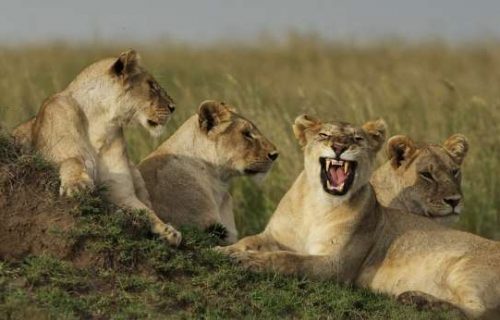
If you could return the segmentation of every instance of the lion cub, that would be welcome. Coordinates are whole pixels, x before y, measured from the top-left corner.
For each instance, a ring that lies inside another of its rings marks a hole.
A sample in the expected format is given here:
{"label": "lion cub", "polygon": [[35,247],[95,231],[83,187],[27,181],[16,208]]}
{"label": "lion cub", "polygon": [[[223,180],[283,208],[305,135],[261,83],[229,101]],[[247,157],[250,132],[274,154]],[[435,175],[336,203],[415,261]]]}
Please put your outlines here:
{"label": "lion cub", "polygon": [[173,101],[150,74],[141,66],[137,53],[132,50],[123,53],[118,57],[101,60],[87,67],[62,91],[45,100],[36,117],[18,127],[13,133],[17,140],[29,144],[37,150],[47,159],[58,165],[61,183],[60,188],[61,195],[70,195],[85,188],[93,188],[96,183],[103,183],[109,187],[108,194],[110,201],[119,206],[146,211],[151,222],[153,231],[171,244],[178,245],[182,236],[171,226],[162,222],[149,207],[147,191],[140,174],[128,157],[123,130],[126,125],[133,121],[139,122],[154,136],[161,134],[175,107]]}
{"label": "lion cub", "polygon": [[468,150],[468,143],[465,137],[459,133],[450,137],[441,145],[426,144],[418,145],[409,137],[401,135],[390,138],[387,143],[387,151],[388,161],[375,171],[370,181],[375,191],[378,201],[384,206],[425,216],[445,225],[451,225],[456,222],[463,207],[461,184],[461,167]]}
{"label": "lion cub", "polygon": [[460,309],[469,317],[500,319],[500,244],[471,234],[444,227],[424,217],[383,207],[377,201],[369,181],[375,156],[384,141],[386,127],[383,121],[368,122],[361,127],[339,122],[325,123],[307,116],[300,116],[294,123],[294,133],[304,148],[304,169],[291,188],[282,199],[264,231],[260,234],[244,238],[235,244],[217,249],[229,255],[244,266],[253,270],[268,271],[319,278],[331,278],[343,283],[351,283],[379,292],[394,296],[400,295],[429,297]]}
{"label": "lion cub", "polygon": [[204,229],[217,223],[224,225],[228,232],[225,240],[230,243],[236,242],[238,236],[235,224],[231,195],[228,191],[230,180],[234,177],[244,175],[250,176],[268,173],[278,156],[275,146],[261,133],[254,124],[237,113],[230,107],[221,102],[213,101],[204,101],[200,106],[197,114],[188,119],[172,136],[140,163],[138,167],[143,176],[150,195],[153,208],[164,221],[168,221],[177,227],[184,224],[191,224]]}

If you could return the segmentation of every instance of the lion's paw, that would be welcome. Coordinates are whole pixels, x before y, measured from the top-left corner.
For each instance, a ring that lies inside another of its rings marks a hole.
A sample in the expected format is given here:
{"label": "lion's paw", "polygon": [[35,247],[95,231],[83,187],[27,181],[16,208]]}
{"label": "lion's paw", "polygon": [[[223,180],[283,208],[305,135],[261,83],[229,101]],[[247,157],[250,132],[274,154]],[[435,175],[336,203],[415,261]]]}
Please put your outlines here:
{"label": "lion's paw", "polygon": [[178,231],[172,226],[168,224],[165,224],[163,230],[154,232],[161,238],[159,239],[161,239],[165,241],[170,245],[174,247],[178,247],[180,244],[182,240],[182,236],[180,232]]}
{"label": "lion's paw", "polygon": [[59,191],[60,195],[63,196],[71,197],[83,191],[88,189],[92,190],[95,186],[93,181],[88,174],[84,173],[77,179],[61,179],[61,185]]}
{"label": "lion's paw", "polygon": [[228,254],[232,261],[246,269],[254,272],[258,272],[265,271],[267,264],[267,260],[263,257],[262,253],[257,252],[253,251],[239,251]]}
{"label": "lion's paw", "polygon": [[225,255],[230,256],[234,253],[242,251],[237,246],[233,245],[229,245],[227,246],[217,246],[213,248],[216,251],[220,253]]}
{"label": "lion's paw", "polygon": [[408,291],[400,294],[396,297],[396,300],[401,303],[406,305],[410,305],[414,307],[418,310],[434,311],[438,310],[443,311],[450,311],[456,313],[458,319],[463,315],[459,309],[453,305],[445,301],[438,299],[431,295],[418,291]]}

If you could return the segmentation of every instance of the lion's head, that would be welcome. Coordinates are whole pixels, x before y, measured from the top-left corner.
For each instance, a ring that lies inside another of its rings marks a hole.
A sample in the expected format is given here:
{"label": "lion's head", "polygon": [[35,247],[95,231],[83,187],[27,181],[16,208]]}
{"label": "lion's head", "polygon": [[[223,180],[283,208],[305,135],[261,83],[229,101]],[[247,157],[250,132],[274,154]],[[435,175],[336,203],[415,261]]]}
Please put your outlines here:
{"label": "lion's head", "polygon": [[[385,205],[407,210],[413,213],[449,222],[455,221],[463,206],[461,186],[461,166],[468,150],[468,143],[465,137],[459,133],[450,137],[441,145],[426,144],[418,145],[409,137],[401,135],[390,138],[387,144],[388,163],[375,172],[373,182],[378,195],[378,189],[381,189],[381,202],[386,201]],[[390,190],[386,196],[384,190]]]}
{"label": "lion's head", "polygon": [[114,81],[114,87],[116,91],[117,104],[123,106],[123,111],[129,114],[126,118],[130,118],[138,122],[154,136],[158,136],[163,132],[165,123],[167,123],[175,109],[175,105],[172,99],[162,87],[158,83],[151,74],[141,66],[139,56],[134,50],[130,50],[121,54],[118,58],[114,59],[112,64],[109,69],[109,73]]}
{"label": "lion's head", "polygon": [[210,142],[213,146],[214,156],[218,165],[223,168],[230,174],[238,174],[251,175],[264,174],[268,172],[279,155],[275,147],[259,130],[252,122],[240,115],[231,107],[222,102],[208,100],[201,103],[198,112],[198,125],[201,132]]}
{"label": "lion's head", "polygon": [[347,123],[339,122],[322,122],[307,115],[302,115],[296,119],[293,128],[295,135],[299,142],[304,147],[305,159],[305,170],[308,178],[311,183],[323,189],[326,193],[337,197],[349,195],[354,193],[369,181],[375,156],[385,141],[386,125],[382,119],[365,123],[362,127],[357,127]]}

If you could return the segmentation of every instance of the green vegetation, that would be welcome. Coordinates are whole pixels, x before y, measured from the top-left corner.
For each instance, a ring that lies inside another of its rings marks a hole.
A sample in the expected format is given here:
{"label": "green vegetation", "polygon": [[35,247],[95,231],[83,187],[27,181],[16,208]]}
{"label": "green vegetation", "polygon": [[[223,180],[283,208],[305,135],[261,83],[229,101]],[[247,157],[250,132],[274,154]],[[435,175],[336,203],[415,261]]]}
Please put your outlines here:
{"label": "green vegetation", "polygon": [[[80,194],[72,202],[69,210],[60,213],[58,220],[66,214],[75,218],[72,227],[64,231],[55,223],[49,233],[55,236],[45,253],[25,256],[21,259],[0,261],[0,319],[128,319],[151,318],[155,319],[178,318],[283,318],[378,319],[452,319],[453,314],[423,312],[397,303],[389,298],[363,290],[341,286],[331,281],[314,281],[268,274],[256,274],[243,270],[210,248],[219,242],[220,228],[215,228],[210,234],[187,228],[182,229],[184,240],[179,249],[169,248],[152,234],[146,218],[139,212],[124,211],[104,201],[101,196],[106,190],[101,189],[91,193]],[[8,138],[0,135],[0,171],[7,168],[13,173],[19,165],[19,171],[34,175],[53,171],[36,156],[22,153]],[[33,189],[43,187],[49,191],[44,200],[52,203],[55,211],[66,204],[57,202],[57,175],[46,175],[42,187],[37,182],[26,182],[9,191],[2,187],[0,192],[19,192],[19,188]],[[59,242],[69,244],[69,254],[60,260]],[[0,205],[0,214],[4,224],[8,215]],[[6,244],[0,243],[0,251],[5,251]],[[35,229],[39,236],[45,234]],[[6,180],[0,179],[0,187]]]}
{"label": "green vegetation", "polygon": [[[500,167],[500,46],[493,43],[453,47],[440,43],[424,43],[416,45],[385,43],[363,47],[324,42],[313,38],[292,37],[286,42],[280,44],[265,40],[255,45],[222,44],[203,47],[191,47],[179,44],[135,45],[146,65],[176,101],[178,109],[162,139],[152,140],[140,127],[128,130],[129,151],[136,162],[152,150],[194,112],[201,101],[209,98],[225,100],[250,119],[278,146],[281,156],[266,181],[258,185],[248,179],[239,179],[233,186],[238,227],[243,235],[258,232],[263,228],[277,203],[302,168],[302,153],[291,132],[291,123],[298,114],[306,112],[324,119],[337,119],[358,123],[381,116],[388,122],[391,134],[408,134],[418,140],[438,143],[453,133],[460,132],[469,137],[471,148],[463,169],[465,208],[459,224],[461,228],[492,238],[500,239],[500,181],[496,173]],[[263,318],[292,317],[347,319],[417,319],[439,318],[445,315],[423,313],[398,305],[385,297],[358,290],[340,287],[334,283],[247,273],[208,249],[218,241],[215,235],[183,229],[185,241],[179,250],[169,249],[148,232],[147,225],[139,213],[120,211],[101,200],[100,192],[80,196],[70,212],[77,222],[70,232],[56,231],[81,254],[77,259],[62,260],[50,255],[32,256],[16,262],[0,262],[0,318],[146,318],[176,317],[239,318],[243,316]],[[115,55],[128,47],[89,44],[84,46],[58,45],[2,48],[0,55],[0,126],[9,129],[36,113],[44,98],[63,88],[85,65],[106,56]],[[30,173],[30,166],[46,164],[35,156],[25,158],[2,137],[0,141],[0,166],[24,163],[24,169],[15,171]],[[57,183],[47,183],[46,187],[56,196]]]}

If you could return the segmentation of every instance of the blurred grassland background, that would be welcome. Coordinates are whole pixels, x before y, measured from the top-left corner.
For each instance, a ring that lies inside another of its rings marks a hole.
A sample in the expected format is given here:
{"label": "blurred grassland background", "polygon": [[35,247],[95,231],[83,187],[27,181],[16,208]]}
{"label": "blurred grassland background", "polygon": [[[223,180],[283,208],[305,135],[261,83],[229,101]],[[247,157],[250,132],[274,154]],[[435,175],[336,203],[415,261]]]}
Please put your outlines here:
{"label": "blurred grassland background", "polygon": [[[498,175],[500,164],[500,43],[488,42],[450,46],[438,41],[409,44],[396,41],[382,41],[377,44],[355,46],[346,43],[328,42],[312,36],[290,36],[286,41],[278,43],[271,39],[258,41],[252,44],[220,43],[203,46],[192,46],[171,42],[135,46],[147,67],[175,100],[178,107],[165,135],[159,139],[152,139],[140,128],[128,129],[129,152],[136,163],[149,153],[195,112],[200,102],[206,99],[218,99],[234,105],[238,111],[251,120],[277,145],[281,155],[267,179],[258,185],[249,179],[236,179],[232,186],[239,229],[243,235],[259,232],[263,228],[278,202],[303,167],[302,153],[293,136],[291,124],[298,114],[307,113],[326,120],[342,120],[360,124],[367,120],[382,117],[388,122],[390,134],[408,134],[416,140],[437,143],[444,141],[449,135],[459,132],[468,136],[471,147],[463,168],[463,189],[465,196],[465,207],[459,223],[460,228],[491,238],[500,239],[500,182]],[[129,48],[117,44],[90,43],[76,46],[57,44],[38,46],[0,47],[0,123],[10,129],[35,114],[44,99],[65,87],[82,68],[99,59],[116,55]],[[381,152],[378,163],[385,159]]]}

